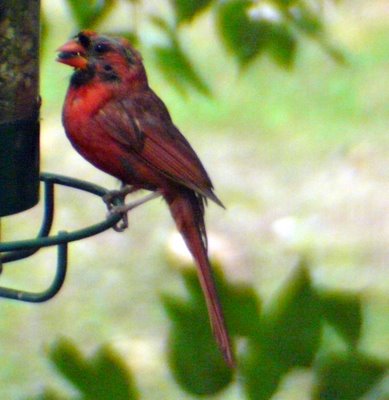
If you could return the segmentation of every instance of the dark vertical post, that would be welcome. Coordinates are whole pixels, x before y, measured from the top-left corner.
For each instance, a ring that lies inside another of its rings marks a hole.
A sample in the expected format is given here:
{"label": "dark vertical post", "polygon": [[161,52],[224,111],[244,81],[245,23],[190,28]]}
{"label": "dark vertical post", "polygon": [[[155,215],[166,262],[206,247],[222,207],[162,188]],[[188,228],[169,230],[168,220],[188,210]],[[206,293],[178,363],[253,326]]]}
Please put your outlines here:
{"label": "dark vertical post", "polygon": [[39,26],[40,0],[0,0],[0,216],[11,215],[25,210],[33,206],[38,202],[39,192],[39,108],[40,104],[39,95]]}

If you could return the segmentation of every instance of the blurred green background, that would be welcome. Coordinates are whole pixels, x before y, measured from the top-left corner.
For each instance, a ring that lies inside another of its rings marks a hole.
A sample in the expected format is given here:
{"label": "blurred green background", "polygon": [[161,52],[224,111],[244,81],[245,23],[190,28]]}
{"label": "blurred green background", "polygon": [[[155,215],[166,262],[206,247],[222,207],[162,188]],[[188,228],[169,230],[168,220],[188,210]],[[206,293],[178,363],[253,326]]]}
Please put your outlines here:
{"label": "blurred green background", "polygon": [[[189,140],[203,161],[227,210],[210,205],[206,213],[211,256],[220,264],[227,282],[251,288],[269,316],[294,280],[314,293],[335,293],[357,299],[361,321],[349,323],[358,330],[352,348],[377,365],[383,365],[377,385],[370,387],[364,396],[322,394],[323,399],[388,399],[389,327],[389,139],[386,131],[389,114],[389,8],[386,0],[325,2],[325,25],[328,36],[345,55],[346,63],[338,63],[320,43],[307,37],[299,39],[294,65],[284,67],[266,55],[257,58],[241,68],[219,40],[211,13],[205,12],[180,29],[180,43],[213,95],[208,96],[190,87],[178,89],[160,67],[152,46],[164,44],[165,37],[144,22],[145,14],[135,15],[130,2],[120,1],[98,25],[99,31],[123,32],[136,27],[151,86],[166,103],[176,124]],[[157,200],[130,213],[130,229],[121,234],[111,231],[71,245],[68,275],[64,287],[55,299],[45,304],[33,305],[1,300],[0,355],[0,398],[5,399],[37,398],[49,386],[65,396],[78,398],[74,387],[59,375],[48,360],[51,347],[60,337],[66,337],[86,355],[93,354],[102,344],[110,346],[129,368],[142,399],[190,399],[194,397],[178,384],[168,363],[166,349],[171,319],[163,295],[187,297],[182,277],[186,272],[187,257],[165,205]],[[55,62],[55,50],[77,31],[76,21],[66,2],[45,0],[42,4],[46,35],[42,52],[41,92],[43,100],[42,115],[42,170],[85,179],[109,188],[117,188],[120,183],[90,166],[70,146],[61,127],[61,107],[71,72],[68,68]],[[56,194],[58,205],[54,230],[72,230],[103,219],[106,211],[102,201],[61,187]],[[55,263],[55,251],[45,250],[30,259],[8,266],[1,276],[1,284],[39,290],[50,281]],[[325,362],[314,372],[311,358],[282,374],[271,399],[312,399],[316,379],[325,369]],[[39,206],[27,212],[2,219],[2,239],[7,241],[32,237],[38,229],[42,212]],[[248,392],[250,363],[245,340],[236,338],[237,352],[244,367],[214,399],[266,398]],[[165,2],[148,1],[144,10],[169,19],[170,9]],[[340,345],[329,328],[324,330],[320,348]],[[295,277],[302,259],[309,278]],[[306,313],[303,300],[300,308],[282,317]],[[270,361],[262,358],[265,369]]]}

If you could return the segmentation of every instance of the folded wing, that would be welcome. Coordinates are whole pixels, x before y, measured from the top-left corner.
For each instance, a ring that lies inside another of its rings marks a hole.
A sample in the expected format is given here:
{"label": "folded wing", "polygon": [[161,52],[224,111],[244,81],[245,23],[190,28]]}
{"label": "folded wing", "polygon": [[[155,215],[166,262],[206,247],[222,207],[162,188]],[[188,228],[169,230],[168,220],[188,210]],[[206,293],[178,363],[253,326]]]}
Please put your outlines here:
{"label": "folded wing", "polygon": [[214,193],[211,181],[201,162],[189,143],[174,125],[166,108],[162,102],[152,91],[145,97],[144,93],[140,96],[132,95],[131,99],[125,98],[121,100],[114,99],[106,103],[94,117],[96,122],[102,127],[109,127],[105,130],[109,135],[129,152],[134,152],[145,164],[163,174],[173,181],[193,190],[206,197],[223,207],[221,202]]}

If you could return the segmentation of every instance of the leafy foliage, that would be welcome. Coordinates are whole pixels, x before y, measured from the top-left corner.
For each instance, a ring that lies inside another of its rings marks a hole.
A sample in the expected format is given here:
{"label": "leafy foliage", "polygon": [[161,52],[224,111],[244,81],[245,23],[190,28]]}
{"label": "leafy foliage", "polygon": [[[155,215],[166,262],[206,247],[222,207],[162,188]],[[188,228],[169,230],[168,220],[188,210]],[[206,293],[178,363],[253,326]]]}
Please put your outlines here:
{"label": "leafy foliage", "polygon": [[317,367],[318,383],[315,398],[323,400],[355,400],[359,399],[371,389],[383,376],[387,370],[388,366],[381,362],[365,355],[356,353],[345,353],[341,354],[329,354],[319,360]]}
{"label": "leafy foliage", "polygon": [[276,393],[279,384],[282,378],[287,371],[287,367],[281,363],[273,359],[270,353],[262,349],[260,342],[254,341],[250,341],[245,352],[242,356],[241,369],[245,384],[244,389],[248,400],[266,400],[271,398]]}
{"label": "leafy foliage", "polygon": [[232,371],[226,365],[214,341],[209,325],[205,302],[202,293],[198,289],[197,276],[191,273],[184,273],[183,277],[189,293],[188,301],[163,295],[163,302],[172,322],[169,338],[168,353],[169,364],[176,380],[187,391],[196,395],[214,394],[227,386],[232,381]]}
{"label": "leafy foliage", "polygon": [[91,27],[96,26],[99,21],[107,15],[111,8],[114,6],[115,2],[114,0],[67,0],[68,5],[73,15],[76,22],[79,27]]}
{"label": "leafy foliage", "polygon": [[360,336],[362,324],[362,307],[360,298],[357,295],[348,293],[336,293],[326,292],[322,294],[319,294],[322,307],[323,315],[327,322],[334,327],[343,338],[344,341],[355,347],[357,344]]}
{"label": "leafy foliage", "polygon": [[268,26],[266,23],[253,21],[249,16],[247,12],[247,8],[252,2],[248,0],[233,0],[235,1],[224,2],[220,4],[217,14],[218,20],[218,26],[219,32],[227,47],[237,58],[240,63],[246,63],[253,59],[259,52],[263,51],[266,45],[268,34]]}
{"label": "leafy foliage", "polygon": [[227,47],[237,58],[240,63],[244,65],[251,61],[260,54],[268,51],[271,57],[280,65],[286,67],[290,66],[293,62],[295,57],[297,40],[286,22],[280,20],[274,21],[264,18],[255,18],[250,15],[249,10],[253,3],[251,0],[233,0],[235,1],[222,2],[218,9],[218,28],[221,36]]}
{"label": "leafy foliage", "polygon": [[203,79],[198,75],[188,57],[179,45],[178,41],[173,38],[170,43],[164,46],[156,46],[154,49],[156,60],[160,70],[164,72],[168,80],[183,93],[186,93],[186,87],[190,86],[205,95],[210,95],[210,89]]}
{"label": "leafy foliage", "polygon": [[[139,0],[130,0],[135,13],[140,13],[161,30],[161,34],[166,37],[166,44],[152,47],[159,67],[174,86],[184,95],[190,87],[205,95],[210,95],[209,86],[197,72],[187,53],[180,43],[180,28],[193,22],[200,13],[208,12],[213,16],[219,37],[226,49],[238,63],[243,68],[260,56],[266,54],[279,66],[287,69],[293,67],[297,54],[298,47],[303,41],[304,36],[315,40],[331,57],[340,62],[345,61],[342,52],[332,44],[326,32],[324,18],[318,5],[321,1],[291,0],[277,0],[266,2],[258,0],[165,0],[171,7],[171,16],[164,18],[150,13],[149,9]],[[119,0],[66,0],[79,29],[96,29]],[[128,33],[121,33],[129,37],[138,42],[139,36],[130,20]]]}
{"label": "leafy foliage", "polygon": [[[240,381],[247,399],[252,400],[269,400],[277,393],[280,383],[289,372],[296,368],[309,368],[314,376],[313,400],[358,400],[370,392],[374,392],[389,369],[389,363],[377,359],[360,351],[358,346],[363,320],[360,297],[356,294],[330,292],[317,288],[312,284],[306,264],[303,260],[266,307],[262,307],[262,302],[253,289],[247,286],[229,284],[217,268],[215,277],[232,338],[244,338],[245,346],[240,348],[238,362]],[[215,395],[233,383],[233,371],[226,366],[212,336],[205,303],[195,270],[184,269],[182,275],[188,296],[184,298],[163,294],[162,302],[171,322],[167,352],[168,363],[172,374],[180,388],[194,396]],[[140,398],[124,363],[107,347],[101,348],[93,357],[87,358],[69,340],[61,339],[51,349],[49,357],[59,371],[86,400],[125,399],[136,399]],[[323,346],[323,325],[332,325],[345,345],[342,350],[327,343]],[[51,389],[47,389],[37,400],[61,400],[65,399]]]}
{"label": "leafy foliage", "polygon": [[[120,358],[108,347],[102,347],[92,358],[86,358],[78,349],[75,344],[66,339],[60,339],[53,345],[49,354],[50,359],[61,374],[82,396],[81,398],[85,400],[109,400],[113,399],[122,400],[135,400],[139,398],[137,391],[133,384],[128,368]],[[36,400],[60,400],[65,398],[58,396],[52,389],[48,389]]]}
{"label": "leafy foliage", "polygon": [[[269,400],[275,394],[284,376],[295,368],[303,367],[311,369],[316,378],[315,395],[317,399],[356,399],[373,388],[388,369],[389,365],[361,353],[357,349],[363,320],[360,297],[356,294],[348,294],[321,290],[313,286],[308,273],[306,262],[302,262],[267,306],[261,309],[261,301],[251,288],[229,285],[219,272],[215,275],[232,336],[245,338],[246,346],[241,352],[238,362],[241,379],[248,400]],[[194,395],[215,394],[231,382],[232,376],[222,374],[222,366],[216,361],[221,359],[215,351],[207,321],[207,313],[195,272],[186,272],[182,275],[189,294],[189,299],[172,298],[164,295],[164,306],[172,322],[168,349],[170,366],[178,384],[185,390]],[[329,346],[322,347],[323,329],[325,323],[333,326],[345,343],[345,350],[341,355]],[[218,383],[213,382],[214,376],[218,377]]]}
{"label": "leafy foliage", "polygon": [[270,309],[263,315],[263,331],[262,336],[258,338],[261,344],[272,359],[288,368],[297,366],[310,367],[319,347],[321,332],[321,316],[320,303],[312,286],[308,275],[306,269],[301,268],[296,270],[295,275],[288,281],[286,286],[274,300],[269,307]]}
{"label": "leafy foliage", "polygon": [[213,0],[171,0],[176,14],[176,18],[179,23],[192,20],[195,16],[209,5]]}

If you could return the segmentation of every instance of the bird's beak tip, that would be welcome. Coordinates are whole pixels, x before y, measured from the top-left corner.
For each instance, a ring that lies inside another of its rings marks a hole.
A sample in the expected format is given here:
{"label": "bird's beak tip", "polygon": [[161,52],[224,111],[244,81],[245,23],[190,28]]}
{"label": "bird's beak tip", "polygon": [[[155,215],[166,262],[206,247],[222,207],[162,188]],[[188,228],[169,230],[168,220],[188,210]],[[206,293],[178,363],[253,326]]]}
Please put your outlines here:
{"label": "bird's beak tip", "polygon": [[70,40],[56,50],[59,53],[56,61],[79,69],[85,69],[87,65],[88,61],[85,55],[85,50],[81,44],[74,40]]}

